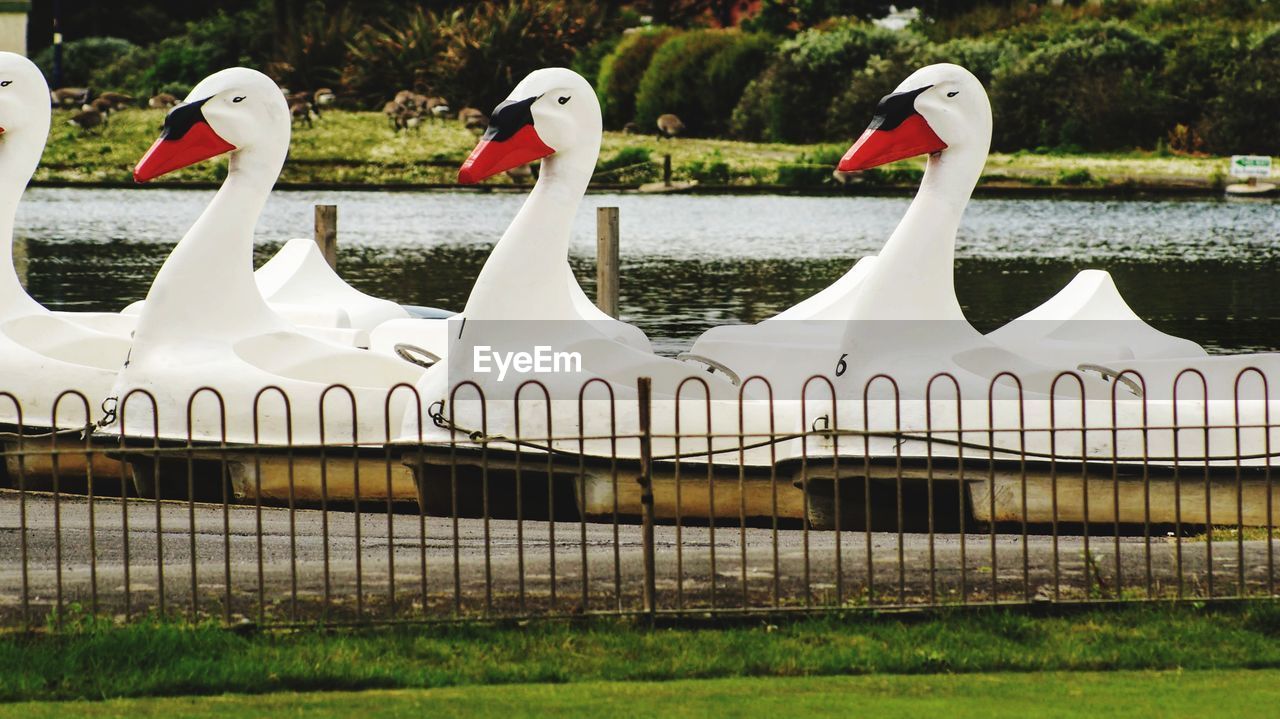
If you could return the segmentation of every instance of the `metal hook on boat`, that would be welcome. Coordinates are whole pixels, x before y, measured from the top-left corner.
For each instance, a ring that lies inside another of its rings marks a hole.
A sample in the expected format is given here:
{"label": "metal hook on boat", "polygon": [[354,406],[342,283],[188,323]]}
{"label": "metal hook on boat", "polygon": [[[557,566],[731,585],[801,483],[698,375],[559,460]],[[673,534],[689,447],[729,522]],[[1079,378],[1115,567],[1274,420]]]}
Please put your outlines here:
{"label": "metal hook on boat", "polygon": [[685,352],[677,355],[677,360],[698,362],[707,366],[707,373],[719,372],[725,376],[734,386],[741,386],[741,380],[738,374],[725,365],[713,359],[701,355]]}
{"label": "metal hook on boat", "polygon": [[406,343],[396,343],[393,348],[396,355],[406,361],[424,368],[430,368],[441,360],[441,357],[425,349],[418,346]]}
{"label": "metal hook on boat", "polygon": [[1105,381],[1110,381],[1114,380],[1125,386],[1136,398],[1143,398],[1143,393],[1140,384],[1132,378],[1117,370],[1102,365],[1085,363],[1077,366],[1078,371],[1097,374]]}

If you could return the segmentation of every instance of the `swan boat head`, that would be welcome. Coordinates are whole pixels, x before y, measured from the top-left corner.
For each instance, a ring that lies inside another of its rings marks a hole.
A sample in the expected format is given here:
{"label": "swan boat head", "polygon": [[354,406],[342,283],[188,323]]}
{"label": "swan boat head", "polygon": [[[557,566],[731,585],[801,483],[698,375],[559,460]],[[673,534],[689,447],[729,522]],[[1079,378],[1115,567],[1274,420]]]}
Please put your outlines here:
{"label": "swan boat head", "polygon": [[50,128],[49,93],[47,83],[38,68],[24,56],[9,52],[0,52],[0,164],[0,169],[6,182],[12,181],[20,187],[24,186],[38,164]]}
{"label": "swan boat head", "polygon": [[139,162],[134,171],[135,181],[145,182],[177,170],[226,153],[232,153],[233,160],[242,153],[256,148],[287,150],[290,136],[290,114],[285,100],[274,82],[264,74],[248,68],[229,68],[209,76],[192,89],[187,98],[168,113],[160,136]]}
{"label": "swan boat head", "polygon": [[601,111],[593,89],[581,75],[564,68],[546,68],[535,71],[522,80],[492,113],[489,127],[459,171],[459,181],[464,184],[474,184],[494,175],[555,154],[572,158],[580,156],[594,168],[602,127]]}
{"label": "swan boat head", "polygon": [[992,126],[990,103],[981,82],[969,71],[957,65],[942,63],[921,68],[904,80],[894,91],[880,100],[871,123],[840,161],[838,170],[842,172],[861,171],[915,156],[968,153],[986,155],[989,148]]}

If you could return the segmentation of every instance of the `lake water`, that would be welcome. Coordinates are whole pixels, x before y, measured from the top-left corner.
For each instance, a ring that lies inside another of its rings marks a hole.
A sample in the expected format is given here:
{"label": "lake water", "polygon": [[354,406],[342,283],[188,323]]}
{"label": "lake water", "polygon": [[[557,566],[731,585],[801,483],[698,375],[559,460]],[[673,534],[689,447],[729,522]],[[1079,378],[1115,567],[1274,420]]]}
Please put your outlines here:
{"label": "lake water", "polygon": [[[970,204],[956,244],[956,287],[968,317],[981,329],[989,330],[1041,303],[1084,268],[1108,269],[1133,309],[1160,329],[1195,340],[1214,350],[1280,350],[1280,203],[1262,201],[1170,200],[976,199]],[[589,296],[594,294],[595,206],[620,206],[622,235],[621,315],[646,331],[662,353],[678,352],[709,326],[760,320],[807,297],[843,274],[858,257],[877,252],[908,206],[909,198],[750,196],[672,196],[592,194],[584,201],[571,245],[571,262]],[[460,309],[485,258],[525,198],[522,193],[404,192],[274,192],[258,225],[259,263],[289,237],[310,236],[313,203],[339,205],[340,273],[362,291],[406,303]],[[144,295],[163,259],[212,197],[211,191],[52,189],[30,189],[20,206],[16,234],[28,242],[30,293],[55,309],[115,310]]]}

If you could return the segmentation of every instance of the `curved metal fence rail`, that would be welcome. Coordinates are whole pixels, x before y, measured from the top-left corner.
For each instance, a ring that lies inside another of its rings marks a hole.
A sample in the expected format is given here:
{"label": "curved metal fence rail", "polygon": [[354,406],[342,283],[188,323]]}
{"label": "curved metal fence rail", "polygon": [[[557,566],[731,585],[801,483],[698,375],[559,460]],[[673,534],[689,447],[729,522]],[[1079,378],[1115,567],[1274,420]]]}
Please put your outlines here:
{"label": "curved metal fence rail", "polygon": [[[558,398],[542,382],[526,381],[499,403],[472,382],[453,387],[446,401],[429,403],[409,384],[392,387],[379,411],[385,432],[361,434],[356,392],[338,384],[325,391],[317,407],[297,407],[280,387],[263,387],[248,408],[232,407],[215,387],[202,388],[189,398],[178,426],[165,423],[154,396],[138,390],[101,413],[75,390],[58,395],[40,427],[12,393],[0,393],[11,421],[3,428],[4,471],[0,479],[0,627],[57,629],[79,616],[169,617],[276,626],[592,615],[698,615],[1020,604],[1277,598],[1274,464],[1280,430],[1272,421],[1268,377],[1251,367],[1237,375],[1230,397],[1211,397],[1203,375],[1180,373],[1168,398],[1152,397],[1142,376],[1113,377],[1109,402],[1086,401],[1082,376],[1061,373],[1048,397],[1032,398],[1018,377],[1004,372],[972,406],[953,375],[939,374],[909,400],[895,378],[877,374],[853,397],[839,398],[831,378],[811,377],[795,401],[783,402],[765,377],[746,378],[727,408],[700,377],[690,377],[659,398],[646,377],[629,388],[589,379],[572,398]],[[252,416],[252,442],[232,442],[227,417],[240,410]],[[314,438],[298,434],[308,413],[318,419]],[[408,421],[392,409],[408,401]]]}

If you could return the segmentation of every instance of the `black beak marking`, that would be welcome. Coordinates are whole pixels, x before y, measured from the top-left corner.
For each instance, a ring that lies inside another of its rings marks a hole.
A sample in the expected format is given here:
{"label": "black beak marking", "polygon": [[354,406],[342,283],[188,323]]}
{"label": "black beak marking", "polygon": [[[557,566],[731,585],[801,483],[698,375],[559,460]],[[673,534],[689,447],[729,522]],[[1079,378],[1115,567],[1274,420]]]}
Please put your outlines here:
{"label": "black beak marking", "polygon": [[911,116],[917,113],[913,103],[919,95],[934,85],[928,85],[914,90],[892,93],[883,97],[879,102],[868,130],[877,130],[890,131],[895,129]]}
{"label": "black beak marking", "polygon": [[175,106],[166,116],[160,136],[162,140],[175,141],[180,140],[196,123],[205,121],[202,111],[202,106],[211,98],[206,98],[195,102],[185,103]]}
{"label": "black beak marking", "polygon": [[525,126],[532,126],[534,122],[531,112],[531,106],[540,96],[535,96],[517,101],[508,100],[501,103],[496,107],[491,115],[489,126],[481,139],[489,141],[501,142],[509,139]]}

